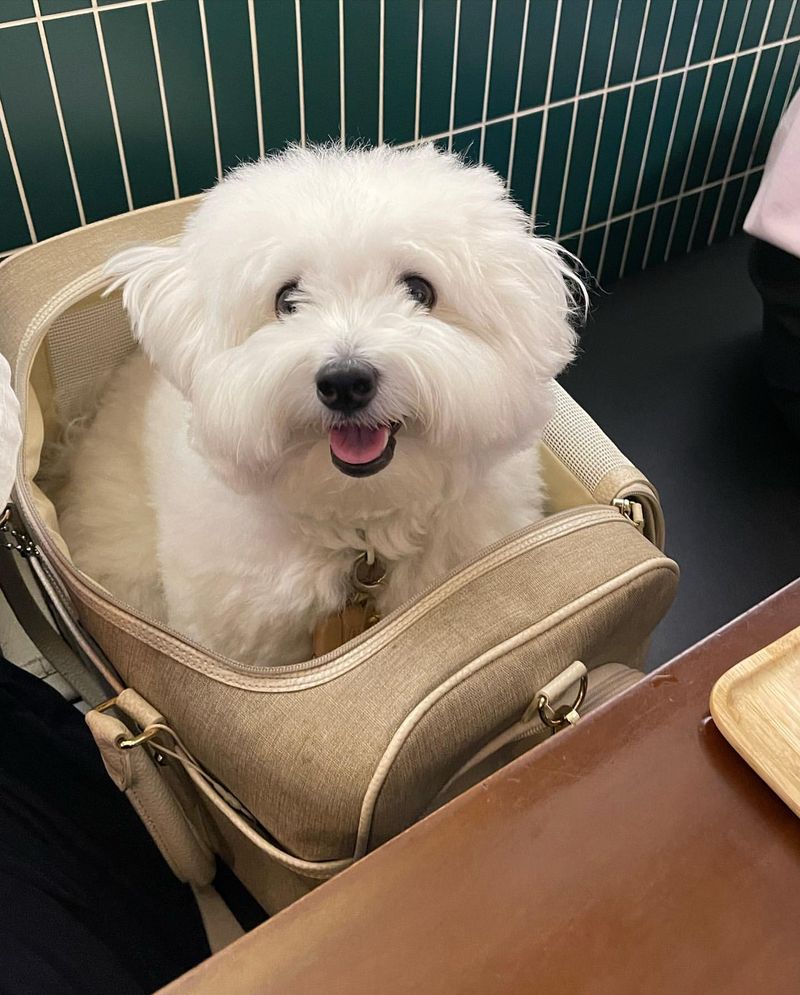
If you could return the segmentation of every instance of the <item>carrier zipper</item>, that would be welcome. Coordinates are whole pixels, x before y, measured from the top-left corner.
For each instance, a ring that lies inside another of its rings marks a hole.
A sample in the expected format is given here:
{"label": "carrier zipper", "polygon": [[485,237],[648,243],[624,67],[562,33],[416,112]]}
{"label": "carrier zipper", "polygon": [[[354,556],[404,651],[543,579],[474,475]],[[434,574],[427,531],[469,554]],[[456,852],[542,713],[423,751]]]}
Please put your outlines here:
{"label": "carrier zipper", "polygon": [[[481,562],[486,562],[486,569],[493,569],[525,551],[594,524],[619,522],[619,512],[607,504],[568,510],[521,529],[483,549],[470,560],[456,568],[444,577],[398,607],[376,626],[338,649],[312,660],[276,667],[249,666],[219,655],[183,634],[144,614],[134,607],[115,597],[91,579],[80,573],[51,541],[37,511],[22,488],[18,488],[18,504],[23,520],[32,524],[32,530],[42,536],[45,557],[37,547],[37,555],[45,565],[49,557],[55,560],[95,595],[153,627],[157,631],[176,639],[202,655],[216,660],[229,671],[272,679],[295,678],[302,673],[323,678],[328,667],[361,645],[366,638],[374,639],[392,629],[415,604],[423,602],[434,591],[442,589],[461,575],[468,574]],[[502,550],[505,554],[499,558],[495,555]]]}

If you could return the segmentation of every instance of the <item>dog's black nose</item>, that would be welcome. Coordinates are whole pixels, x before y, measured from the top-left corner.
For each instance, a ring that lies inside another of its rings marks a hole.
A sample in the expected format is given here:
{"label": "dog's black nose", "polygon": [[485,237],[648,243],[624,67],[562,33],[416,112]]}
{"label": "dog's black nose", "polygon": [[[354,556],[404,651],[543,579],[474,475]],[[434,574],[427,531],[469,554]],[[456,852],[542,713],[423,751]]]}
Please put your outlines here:
{"label": "dog's black nose", "polygon": [[345,413],[351,413],[366,407],[376,394],[378,375],[374,368],[365,363],[350,359],[329,362],[318,371],[316,378],[316,389],[319,398],[329,409]]}

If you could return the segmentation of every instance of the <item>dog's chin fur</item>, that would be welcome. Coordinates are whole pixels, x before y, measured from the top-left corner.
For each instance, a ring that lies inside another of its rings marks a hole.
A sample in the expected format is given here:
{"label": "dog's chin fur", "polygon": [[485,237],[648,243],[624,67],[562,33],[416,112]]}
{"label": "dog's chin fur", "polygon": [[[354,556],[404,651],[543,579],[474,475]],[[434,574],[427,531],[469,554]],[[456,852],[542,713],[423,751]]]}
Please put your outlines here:
{"label": "dog's chin fur", "polygon": [[[289,152],[234,171],[206,196],[176,244],[129,248],[108,263],[108,275],[121,293],[142,351],[117,372],[102,399],[96,418],[71,453],[71,477],[58,502],[62,529],[77,565],[124,599],[219,653],[250,664],[273,666],[308,658],[314,624],[346,602],[353,559],[367,546],[387,561],[388,571],[379,607],[385,614],[486,545],[540,517],[542,507],[535,445],[552,409],[549,382],[573,356],[571,283],[581,289],[554,243],[531,235],[524,214],[509,200],[495,174],[429,148],[344,151],[328,147]],[[339,420],[316,396],[315,375],[324,364],[342,357],[368,363],[378,372],[378,393],[356,420],[370,427],[397,425],[395,458],[373,476],[349,477],[332,463],[327,431]],[[431,282],[438,298],[431,311],[414,304],[402,282],[411,273]],[[294,313],[275,317],[277,291],[291,281],[299,282]]]}

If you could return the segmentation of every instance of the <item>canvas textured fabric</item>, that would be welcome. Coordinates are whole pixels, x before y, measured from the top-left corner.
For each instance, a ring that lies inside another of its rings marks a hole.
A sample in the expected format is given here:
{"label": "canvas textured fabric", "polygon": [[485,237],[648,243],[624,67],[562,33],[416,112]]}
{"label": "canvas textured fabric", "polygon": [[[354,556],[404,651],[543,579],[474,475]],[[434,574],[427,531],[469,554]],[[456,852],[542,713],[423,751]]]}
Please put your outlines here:
{"label": "canvas textured fabric", "polygon": [[[247,807],[287,851],[308,860],[333,860],[356,853],[361,833],[363,850],[413,821],[449,777],[483,743],[522,715],[536,689],[577,658],[591,667],[616,659],[639,666],[648,636],[669,605],[675,589],[675,566],[617,514],[594,508],[591,523],[541,546],[532,544],[513,559],[481,575],[372,652],[364,653],[358,664],[318,684],[282,692],[250,675],[244,684],[236,672],[203,673],[176,660],[168,639],[107,603],[103,597],[71,579],[69,584],[87,625],[124,679],[163,711],[190,749]],[[362,825],[371,786],[375,815]],[[324,737],[308,737],[308,729],[324,729]],[[400,621],[389,617],[375,634]],[[342,648],[340,659],[354,651]]]}

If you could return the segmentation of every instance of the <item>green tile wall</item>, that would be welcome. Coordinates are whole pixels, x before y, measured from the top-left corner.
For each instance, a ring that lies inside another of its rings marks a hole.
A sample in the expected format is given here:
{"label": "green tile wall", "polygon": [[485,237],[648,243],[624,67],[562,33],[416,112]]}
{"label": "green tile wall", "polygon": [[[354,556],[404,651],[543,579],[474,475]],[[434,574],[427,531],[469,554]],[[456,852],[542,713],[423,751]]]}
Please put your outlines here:
{"label": "green tile wall", "polygon": [[756,191],[773,132],[798,83],[800,60],[800,6],[797,0],[95,0],[0,0],[0,254],[81,224],[207,188],[222,171],[293,141],[410,142],[428,139],[496,169],[539,228],[578,254],[605,285],[625,273],[730,236],[739,227]]}

